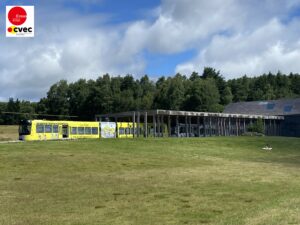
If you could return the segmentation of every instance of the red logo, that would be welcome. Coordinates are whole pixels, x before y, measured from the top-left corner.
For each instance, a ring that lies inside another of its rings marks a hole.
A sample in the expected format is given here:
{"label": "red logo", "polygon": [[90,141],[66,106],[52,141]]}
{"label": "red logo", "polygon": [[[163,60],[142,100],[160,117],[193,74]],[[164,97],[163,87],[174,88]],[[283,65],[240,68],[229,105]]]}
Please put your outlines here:
{"label": "red logo", "polygon": [[14,7],[10,10],[8,14],[8,18],[11,24],[12,23],[14,25],[19,26],[17,25],[21,25],[26,22],[27,17],[27,13],[26,12],[22,7],[17,6],[15,7]]}

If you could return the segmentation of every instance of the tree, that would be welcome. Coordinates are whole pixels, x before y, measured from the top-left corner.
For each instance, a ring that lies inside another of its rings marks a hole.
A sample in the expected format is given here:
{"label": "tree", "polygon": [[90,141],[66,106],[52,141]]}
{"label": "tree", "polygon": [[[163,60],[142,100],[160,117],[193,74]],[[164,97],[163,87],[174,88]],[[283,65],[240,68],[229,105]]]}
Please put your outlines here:
{"label": "tree", "polygon": [[178,73],[172,78],[169,77],[166,81],[164,78],[159,79],[156,85],[157,86],[157,90],[155,96],[154,104],[156,108],[165,109],[180,110],[182,107],[185,97],[184,98],[185,92],[185,87],[186,77]]}
{"label": "tree", "polygon": [[7,103],[3,102],[0,102],[0,125],[6,124],[5,123],[5,114],[2,113],[5,111]]}
{"label": "tree", "polygon": [[229,86],[226,86],[223,92],[223,94],[221,98],[222,105],[225,106],[231,103],[232,102],[233,96],[231,92],[231,90]]}
{"label": "tree", "polygon": [[153,104],[154,94],[155,90],[155,86],[153,82],[151,81],[147,75],[141,77],[139,84],[139,85],[141,89],[140,104],[140,108],[143,109],[151,109]]}
{"label": "tree", "polygon": [[11,112],[11,114],[6,114],[4,118],[4,123],[8,125],[11,125],[18,124],[20,119],[20,115],[13,113],[19,113],[20,111],[20,101],[17,99],[15,102],[13,98],[9,98],[9,100],[6,106],[6,112]]}
{"label": "tree", "polygon": [[201,79],[195,80],[192,85],[191,88],[188,93],[188,97],[185,103],[185,109],[195,111],[206,111],[217,112],[221,110],[221,105],[219,104],[220,98],[218,90],[214,80],[210,78],[205,80]]}
{"label": "tree", "polygon": [[50,89],[47,94],[47,101],[46,101],[48,113],[50,114],[63,115],[68,115],[69,113],[69,108],[68,89],[68,85],[66,80],[62,80],[57,83],[51,86]]}
{"label": "tree", "polygon": [[293,93],[295,96],[296,97],[300,97],[300,75],[298,74],[293,74],[292,72],[289,76],[289,78],[291,85],[291,89]]}
{"label": "tree", "polygon": [[267,83],[264,89],[264,95],[262,96],[262,100],[272,100],[276,98],[276,97],[273,87],[272,88],[271,84],[268,83],[268,85]]}
{"label": "tree", "polygon": [[190,81],[194,81],[201,78],[199,74],[198,73],[194,71],[191,75],[189,79]]}
{"label": "tree", "polygon": [[20,112],[24,114],[21,114],[19,117],[20,121],[21,120],[35,119],[37,117],[32,114],[35,114],[35,110],[36,104],[34,103],[28,102],[30,101],[24,101],[24,100],[20,102]]}
{"label": "tree", "polygon": [[91,89],[89,85],[92,82],[88,83],[85,79],[79,79],[79,80],[73,83],[69,84],[68,92],[69,106],[69,111],[70,115],[74,115],[78,116],[78,119],[82,120],[86,120],[90,119],[90,115],[89,110],[86,106],[87,99],[90,93]]}

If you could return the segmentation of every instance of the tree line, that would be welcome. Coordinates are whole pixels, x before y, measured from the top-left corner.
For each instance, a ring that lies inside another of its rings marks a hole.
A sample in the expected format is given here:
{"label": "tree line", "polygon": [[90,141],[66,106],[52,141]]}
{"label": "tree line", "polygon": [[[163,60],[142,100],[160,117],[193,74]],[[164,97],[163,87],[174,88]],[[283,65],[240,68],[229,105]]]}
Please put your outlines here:
{"label": "tree line", "polygon": [[[271,100],[285,98],[293,98],[300,97],[300,75],[291,73],[288,75],[279,72],[275,74],[270,73],[255,77],[243,77],[226,81],[220,73],[213,68],[206,67],[201,74],[194,72],[188,77],[178,73],[172,77],[160,77],[155,82],[146,75],[137,80],[131,75],[113,77],[108,74],[99,77],[95,80],[90,80],[80,79],[72,83],[62,80],[52,85],[48,91],[46,96],[36,103],[11,99],[6,103],[0,103],[0,124],[16,124],[21,119],[45,118],[45,116],[31,115],[34,114],[44,114],[63,115],[53,119],[63,119],[65,115],[76,115],[78,120],[93,120],[96,114],[137,110],[161,109],[180,110],[199,111],[222,112],[225,106],[231,102],[265,100]],[[21,115],[1,114],[2,111],[26,113]]]}

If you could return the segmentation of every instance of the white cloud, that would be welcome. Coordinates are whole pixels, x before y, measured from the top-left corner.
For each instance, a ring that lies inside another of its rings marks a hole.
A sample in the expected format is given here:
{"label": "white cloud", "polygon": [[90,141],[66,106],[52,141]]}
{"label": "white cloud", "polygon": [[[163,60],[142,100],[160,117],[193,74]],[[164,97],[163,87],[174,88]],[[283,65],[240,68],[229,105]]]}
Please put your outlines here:
{"label": "white cloud", "polygon": [[[2,100],[11,97],[26,99],[37,100],[45,95],[50,86],[61,79],[66,79],[71,82],[81,78],[94,79],[103,74],[108,73],[115,75],[128,73],[137,74],[144,72],[145,63],[142,58],[138,55],[138,50],[125,52],[120,55],[120,48],[132,50],[130,43],[124,42],[122,35],[124,27],[107,27],[102,24],[105,19],[102,15],[80,15],[77,11],[59,10],[57,6],[45,9],[36,7],[36,17],[41,19],[36,20],[36,36],[32,39],[25,39],[21,38],[11,39],[3,37],[0,40],[1,55],[0,56],[0,96]],[[128,32],[135,27],[132,27],[126,31]]]}
{"label": "white cloud", "polygon": [[233,78],[245,74],[250,75],[257,75],[271,71],[271,72],[275,73],[279,70],[284,73],[288,73],[292,72],[296,73],[300,71],[300,65],[298,62],[300,51],[300,38],[295,31],[300,24],[299,20],[286,25],[282,24],[276,19],[272,19],[266,24],[258,28],[249,34],[240,33],[230,37],[222,36],[215,36],[206,48],[199,50],[199,54],[195,59],[177,66],[176,71],[189,74],[193,71],[198,71],[206,66],[210,66],[222,71],[226,78]]}
{"label": "white cloud", "polygon": [[[73,9],[64,7],[60,1],[40,3],[36,7],[36,37],[32,39],[10,39],[0,36],[0,99],[8,98],[9,96],[36,100],[45,95],[50,85],[61,79],[73,81],[79,78],[94,78],[105,73],[114,75],[131,73],[137,75],[143,74],[148,63],[143,57],[143,51],[168,55],[176,53],[181,53],[192,49],[197,52],[197,56],[189,61],[180,63],[173,71],[188,74],[195,70],[201,72],[204,66],[212,66],[221,71],[229,79],[246,73],[250,75],[257,75],[267,71],[299,72],[300,68],[298,61],[300,54],[300,48],[299,31],[300,23],[298,18],[290,19],[290,11],[300,6],[300,0],[210,0],[162,0],[161,5],[155,9],[149,9],[149,13],[139,20],[121,24],[109,24],[109,15],[105,13],[84,13],[77,8]],[[91,5],[101,4],[102,0],[90,0]],[[76,0],[77,3],[86,3],[86,1]],[[0,25],[4,26],[2,21]]]}

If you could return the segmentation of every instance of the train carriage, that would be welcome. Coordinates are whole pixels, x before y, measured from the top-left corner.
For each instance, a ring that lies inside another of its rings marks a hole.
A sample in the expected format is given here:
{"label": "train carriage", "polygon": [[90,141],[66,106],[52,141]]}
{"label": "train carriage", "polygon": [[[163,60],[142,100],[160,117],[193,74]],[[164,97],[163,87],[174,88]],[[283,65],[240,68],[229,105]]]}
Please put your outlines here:
{"label": "train carriage", "polygon": [[93,138],[99,138],[99,122],[95,122],[69,121],[59,121],[37,120],[26,120],[21,122],[19,129],[19,139],[24,141],[43,140],[47,140],[70,139],[77,139],[84,138],[88,139]]}
{"label": "train carriage", "polygon": [[[74,139],[109,138],[132,138],[135,136],[133,135],[142,137],[144,133],[144,124],[140,122],[139,129],[136,122],[134,127],[132,122],[99,122],[77,121],[62,121],[40,120],[24,120],[20,122],[19,131],[19,140],[27,141],[46,140]],[[167,137],[168,133],[167,124],[161,124],[161,128],[156,127],[156,132],[157,134],[159,129],[160,129],[160,133]],[[152,123],[148,123],[147,130],[148,137],[154,137],[154,128]]]}

